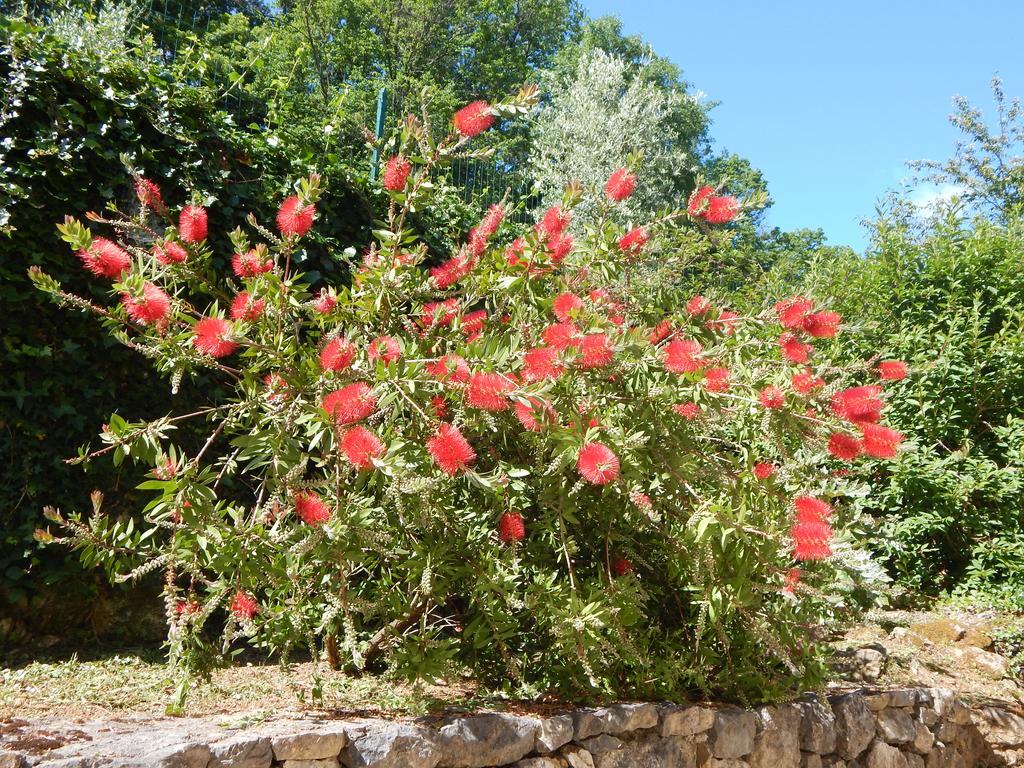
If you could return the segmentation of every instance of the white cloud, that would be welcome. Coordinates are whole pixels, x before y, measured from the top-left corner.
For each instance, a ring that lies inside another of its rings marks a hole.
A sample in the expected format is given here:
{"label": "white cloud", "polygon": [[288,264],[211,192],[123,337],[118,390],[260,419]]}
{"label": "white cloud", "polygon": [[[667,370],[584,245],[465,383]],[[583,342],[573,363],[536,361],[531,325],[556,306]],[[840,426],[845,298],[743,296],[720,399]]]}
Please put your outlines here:
{"label": "white cloud", "polygon": [[932,184],[923,184],[909,194],[909,201],[923,214],[933,214],[937,208],[965,192],[965,188],[955,184],[944,184],[940,186]]}

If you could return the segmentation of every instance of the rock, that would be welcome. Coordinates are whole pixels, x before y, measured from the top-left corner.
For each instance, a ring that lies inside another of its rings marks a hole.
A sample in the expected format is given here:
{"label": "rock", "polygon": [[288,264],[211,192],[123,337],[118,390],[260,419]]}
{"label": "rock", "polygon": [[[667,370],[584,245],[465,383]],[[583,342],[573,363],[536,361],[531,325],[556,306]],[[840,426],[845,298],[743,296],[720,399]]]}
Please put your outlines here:
{"label": "rock", "polygon": [[902,753],[908,768],[925,768],[925,760],[921,755],[913,753]]}
{"label": "rock", "polygon": [[905,689],[895,689],[889,692],[889,707],[909,707],[914,705],[917,700],[917,689],[903,688]]}
{"label": "rock", "polygon": [[902,744],[912,742],[917,734],[915,724],[909,712],[901,709],[888,708],[877,715],[877,732],[879,737],[890,744]]}
{"label": "rock", "polygon": [[822,754],[828,754],[835,751],[836,743],[836,721],[827,700],[815,698],[799,703],[802,716],[800,726],[801,750]]}
{"label": "rock", "polygon": [[433,731],[403,723],[375,723],[348,730],[348,743],[342,753],[342,761],[346,768],[436,768],[441,758],[442,752]]}
{"label": "rock", "polygon": [[910,631],[936,644],[953,644],[966,636],[967,629],[958,623],[948,618],[940,618],[914,623],[909,626]]}
{"label": "rock", "polygon": [[671,707],[665,708],[661,711],[660,732],[663,737],[674,736],[689,736],[709,730],[715,722],[715,710],[707,707],[695,706],[686,706],[684,707]]}
{"label": "rock", "polygon": [[533,757],[521,760],[513,764],[512,768],[561,768],[561,763],[556,759],[548,757]]}
{"label": "rock", "polygon": [[864,764],[866,768],[908,768],[904,755],[898,749],[876,739],[868,753]]}
{"label": "rock", "polygon": [[570,746],[563,750],[562,755],[567,761],[568,768],[595,768],[593,758],[589,752],[582,748],[573,746]]}
{"label": "rock", "polygon": [[29,764],[26,759],[21,753],[5,752],[0,753],[0,768],[23,768]]}
{"label": "rock", "polygon": [[208,768],[270,768],[273,761],[273,755],[271,741],[268,737],[239,736],[215,743],[210,747],[211,757]]}
{"label": "rock", "polygon": [[882,692],[883,693],[865,694],[864,699],[867,706],[872,712],[877,712],[889,706],[890,697],[888,693]]}
{"label": "rock", "polygon": [[979,648],[986,651],[991,650],[993,643],[992,639],[982,628],[976,627],[969,627],[964,637],[959,640],[957,644]]}
{"label": "rock", "polygon": [[845,760],[854,760],[867,749],[875,735],[876,723],[875,716],[869,708],[864,696],[857,692],[831,698],[830,702],[837,726],[835,751]]}
{"label": "rock", "polygon": [[815,753],[806,752],[808,753],[802,753],[800,768],[822,768],[823,764],[821,756]]}
{"label": "rock", "polygon": [[926,755],[930,752],[935,740],[935,736],[929,728],[922,722],[915,723],[915,736],[912,742],[911,747],[915,752],[921,755]]}
{"label": "rock", "polygon": [[703,768],[749,768],[748,763],[743,760],[735,759],[724,759],[712,758],[701,767]]}
{"label": "rock", "polygon": [[279,761],[292,760],[313,760],[337,757],[346,744],[347,737],[343,730],[321,731],[306,730],[301,732],[273,736],[271,742],[274,758]]}
{"label": "rock", "polygon": [[886,647],[878,643],[874,643],[868,646],[840,651],[835,654],[833,665],[837,673],[852,681],[870,684],[876,683],[884,673],[888,654]]}
{"label": "rock", "polygon": [[905,643],[913,646],[919,648],[933,645],[931,641],[912,631],[904,627],[896,627],[890,633],[888,637],[891,642],[898,643]]}
{"label": "rock", "polygon": [[1009,661],[1003,656],[974,647],[955,648],[955,655],[962,663],[970,665],[987,676],[997,680],[1005,678],[1009,673]]}
{"label": "rock", "polygon": [[731,709],[721,709],[716,712],[715,721],[709,734],[709,745],[713,755],[719,758],[733,759],[743,757],[752,751],[757,728],[757,720],[754,714],[746,711]]}
{"label": "rock", "polygon": [[1000,707],[990,706],[981,706],[974,709],[972,721],[986,741],[995,747],[1001,749],[1024,746],[1024,717]]}
{"label": "rock", "polygon": [[608,734],[601,734],[580,742],[580,745],[590,753],[595,759],[595,765],[599,755],[606,752],[613,752],[622,749],[623,743],[621,740]]}
{"label": "rock", "polygon": [[282,762],[282,768],[340,768],[340,764],[336,756],[331,758],[303,760],[286,760]]}
{"label": "rock", "polygon": [[655,727],[658,723],[658,711],[655,705],[648,703],[619,704],[599,709],[582,711],[574,714],[574,739],[578,742],[589,737],[605,733],[616,735],[626,732]]}
{"label": "rock", "polygon": [[498,713],[487,713],[457,719],[439,729],[437,736],[441,751],[441,763],[447,767],[456,768],[476,768],[513,763],[533,751],[540,725],[536,719]]}
{"label": "rock", "polygon": [[797,729],[788,729],[774,728],[757,733],[752,750],[746,759],[751,768],[801,768],[801,755],[799,735]]}
{"label": "rock", "polygon": [[607,735],[598,736],[591,740],[609,739],[619,743],[615,749],[604,748],[612,746],[610,741],[592,753],[595,768],[664,768],[669,765],[675,768],[697,768],[695,746],[683,737],[675,737],[661,738],[653,733],[628,742],[623,742]]}
{"label": "rock", "polygon": [[206,768],[211,758],[211,750],[207,744],[188,744],[169,747],[147,754],[147,766],[154,768]]}
{"label": "rock", "polygon": [[534,751],[543,754],[551,753],[571,741],[574,735],[574,727],[573,718],[569,715],[559,715],[541,720],[537,732]]}

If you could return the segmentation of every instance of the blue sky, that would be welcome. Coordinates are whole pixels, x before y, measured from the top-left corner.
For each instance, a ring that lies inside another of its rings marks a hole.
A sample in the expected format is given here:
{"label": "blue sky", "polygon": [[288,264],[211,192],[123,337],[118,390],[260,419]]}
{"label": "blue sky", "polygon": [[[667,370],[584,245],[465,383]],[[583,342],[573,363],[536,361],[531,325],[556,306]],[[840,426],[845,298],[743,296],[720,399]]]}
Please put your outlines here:
{"label": "blue sky", "polygon": [[970,2],[904,0],[843,2],[795,0],[736,0],[726,3],[645,0],[583,0],[590,16],[617,15],[627,34],[640,34],[661,54],[682,67],[685,79],[720,105],[713,112],[712,134],[717,146],[747,157],[765,173],[775,202],[767,223],[784,228],[821,227],[830,243],[863,249],[867,237],[859,221],[873,215],[878,198],[910,176],[905,161],[923,158],[944,159],[951,154],[956,132],[947,122],[953,96],[960,93],[991,115],[990,77],[998,72],[1008,97],[1024,95],[1024,0],[989,0]]}

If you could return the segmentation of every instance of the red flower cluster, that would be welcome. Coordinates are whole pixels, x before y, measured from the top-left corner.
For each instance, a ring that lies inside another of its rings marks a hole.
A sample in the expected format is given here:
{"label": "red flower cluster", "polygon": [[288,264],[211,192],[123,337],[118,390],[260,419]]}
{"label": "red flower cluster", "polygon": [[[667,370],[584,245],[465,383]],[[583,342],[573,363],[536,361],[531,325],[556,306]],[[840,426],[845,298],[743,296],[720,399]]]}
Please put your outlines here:
{"label": "red flower cluster", "polygon": [[630,172],[628,168],[623,167],[616,170],[612,173],[606,182],[604,189],[606,195],[609,200],[613,202],[621,202],[629,198],[634,192],[637,180],[637,177],[635,173]]}
{"label": "red flower cluster", "polygon": [[152,181],[140,176],[135,178],[135,186],[136,194],[141,205],[158,213],[162,213],[166,211],[166,207],[159,187]]}
{"label": "red flower cluster", "polygon": [[779,302],[774,306],[781,325],[790,330],[801,330],[814,337],[821,338],[830,338],[835,336],[843,317],[838,313],[830,311],[823,311],[813,312],[813,301],[800,297],[794,297]]}
{"label": "red flower cluster", "polygon": [[405,188],[406,182],[412,167],[410,161],[401,155],[392,157],[387,161],[382,178],[383,186],[390,191],[401,191]]}
{"label": "red flower cluster", "polygon": [[240,590],[233,597],[230,606],[230,611],[236,618],[244,620],[251,620],[254,615],[258,612],[259,608],[258,604],[254,598],[247,593]]}
{"label": "red flower cluster", "polygon": [[592,333],[583,337],[580,347],[580,356],[576,364],[582,369],[592,369],[606,366],[612,363],[615,355],[609,337],[604,333]]}
{"label": "red flower cluster", "polygon": [[674,412],[689,421],[697,419],[700,415],[701,410],[699,404],[692,402],[687,402],[673,405],[672,408]]}
{"label": "red flower cluster", "polygon": [[252,321],[257,319],[262,316],[265,308],[265,300],[260,298],[255,298],[247,291],[240,291],[233,301],[230,311],[231,318],[235,320]]}
{"label": "red flower cluster", "polygon": [[273,270],[274,263],[265,250],[257,249],[252,249],[243,254],[235,253],[232,258],[232,268],[235,275],[240,278],[246,278],[255,277]]}
{"label": "red flower cluster", "polygon": [[649,234],[645,227],[636,227],[628,232],[618,240],[618,247],[625,253],[634,255],[640,252],[648,242],[649,238]]}
{"label": "red flower cluster", "polygon": [[498,373],[479,372],[471,374],[465,393],[465,400],[468,406],[492,412],[500,412],[508,409],[511,404],[508,398],[508,393],[514,389],[515,385],[506,377]]}
{"label": "red flower cluster", "polygon": [[331,511],[328,505],[316,494],[307,490],[294,494],[293,499],[297,516],[306,524],[312,526],[319,526],[331,518]]}
{"label": "red flower cluster", "polygon": [[372,363],[380,359],[386,364],[390,364],[396,362],[401,356],[401,346],[396,338],[389,336],[379,336],[370,343],[367,353],[367,357]]}
{"label": "red flower cluster", "polygon": [[370,416],[376,410],[377,404],[376,398],[371,387],[363,382],[357,382],[334,391],[325,396],[322,402],[323,409],[339,425],[353,424]]}
{"label": "red flower cluster", "polygon": [[584,444],[578,455],[577,468],[581,476],[590,483],[597,485],[605,485],[618,477],[620,470],[620,462],[618,456],[604,444],[594,442]]}
{"label": "red flower cluster", "polygon": [[708,312],[712,309],[712,304],[707,298],[701,295],[696,295],[687,302],[686,307],[687,312],[692,316],[702,315]]}
{"label": "red flower cluster", "polygon": [[346,430],[342,435],[340,442],[341,448],[349,462],[359,469],[365,470],[373,468],[373,459],[379,458],[384,454],[385,446],[379,438],[363,426],[359,425]]}
{"label": "red flower cluster", "polygon": [[703,352],[701,344],[695,340],[681,339],[673,339],[663,348],[663,359],[666,370],[676,373],[686,373],[701,370],[704,366],[704,362],[696,357]]}
{"label": "red flower cluster", "polygon": [[785,402],[785,395],[782,389],[777,386],[771,385],[764,388],[759,395],[759,399],[762,406],[768,409],[777,409],[782,408]]}
{"label": "red flower cluster", "polygon": [[77,254],[87,269],[95,276],[117,279],[128,270],[131,264],[131,258],[125,250],[115,243],[105,238],[95,237],[86,250],[80,250]]}
{"label": "red flower cluster", "polygon": [[454,425],[447,423],[442,423],[432,437],[427,440],[426,446],[433,460],[442,471],[449,475],[454,476],[466,470],[476,460],[476,454],[468,442]]}
{"label": "red flower cluster", "polygon": [[182,240],[188,243],[198,243],[204,241],[208,234],[208,222],[207,211],[202,206],[186,205],[179,214],[179,234]]}
{"label": "red flower cluster", "polygon": [[428,373],[437,380],[442,382],[465,383],[469,381],[471,373],[467,361],[459,355],[448,354],[425,366]]}
{"label": "red flower cluster", "polygon": [[327,342],[319,354],[319,362],[322,370],[338,372],[347,369],[355,359],[357,352],[355,345],[343,338],[337,337]]}
{"label": "red flower cluster", "polygon": [[572,347],[578,347],[582,341],[582,332],[572,323],[560,323],[547,326],[542,333],[542,338],[547,344],[556,349],[563,352]]}
{"label": "red flower cluster", "polygon": [[794,558],[801,561],[828,559],[832,553],[830,545],[834,533],[828,521],[832,509],[827,503],[809,496],[798,496],[794,501],[796,512],[795,521],[790,531],[794,542]]}
{"label": "red flower cluster", "polygon": [[687,211],[691,217],[703,219],[712,224],[723,224],[733,220],[738,214],[740,210],[739,203],[735,197],[729,196],[715,196],[713,187],[703,185],[692,193],[688,202]]}
{"label": "red flower cluster", "polygon": [[153,246],[153,253],[158,262],[165,265],[184,263],[188,256],[187,250],[178,243],[172,240],[161,243],[158,243]]}
{"label": "red flower cluster", "polygon": [[527,381],[536,381],[548,379],[556,379],[562,375],[565,369],[561,361],[558,350],[552,347],[539,347],[528,350],[524,355],[522,376]]}
{"label": "red flower cluster", "polygon": [[557,419],[557,415],[549,402],[539,397],[530,396],[527,404],[519,400],[514,401],[513,406],[516,417],[526,430],[533,432],[541,431],[542,421],[538,420],[538,415],[543,421],[554,423]]}
{"label": "red flower cluster", "polygon": [[145,282],[141,296],[133,296],[127,293],[122,293],[122,302],[129,317],[134,321],[145,326],[162,326],[168,318],[171,306],[170,297],[161,289],[150,282]]}
{"label": "red flower cluster", "polygon": [[908,368],[905,362],[898,360],[879,361],[877,368],[880,378],[887,380],[891,380],[896,381],[905,379],[908,375]]}
{"label": "red flower cluster", "polygon": [[710,392],[724,392],[728,390],[730,386],[730,372],[728,368],[721,367],[707,369],[704,374],[704,387]]}
{"label": "red flower cluster", "polygon": [[562,322],[567,322],[573,319],[583,309],[584,304],[581,298],[570,292],[564,292],[554,298],[552,308],[554,313],[558,320]]}
{"label": "red flower cluster", "polygon": [[764,480],[774,475],[777,469],[776,466],[770,463],[760,462],[753,467],[753,475],[759,480]]}
{"label": "red flower cluster", "polygon": [[498,535],[501,542],[507,544],[512,544],[521,541],[525,538],[525,527],[523,519],[519,513],[513,512],[505,512],[499,520],[499,527]]}
{"label": "red flower cluster", "polygon": [[337,304],[337,297],[328,288],[322,288],[313,302],[313,306],[316,311],[321,314],[327,314],[333,310]]}
{"label": "red flower cluster", "polygon": [[494,122],[495,117],[487,101],[479,100],[467,105],[456,112],[453,117],[453,123],[457,132],[464,137],[474,137],[489,129]]}
{"label": "red flower cluster", "polygon": [[193,346],[200,352],[215,358],[225,357],[233,353],[240,345],[231,339],[233,327],[230,321],[220,318],[210,317],[200,319],[194,326]]}
{"label": "red flower cluster", "polygon": [[315,205],[311,204],[303,206],[297,194],[285,199],[280,207],[276,217],[277,228],[283,237],[302,237],[311,229],[316,212]]}

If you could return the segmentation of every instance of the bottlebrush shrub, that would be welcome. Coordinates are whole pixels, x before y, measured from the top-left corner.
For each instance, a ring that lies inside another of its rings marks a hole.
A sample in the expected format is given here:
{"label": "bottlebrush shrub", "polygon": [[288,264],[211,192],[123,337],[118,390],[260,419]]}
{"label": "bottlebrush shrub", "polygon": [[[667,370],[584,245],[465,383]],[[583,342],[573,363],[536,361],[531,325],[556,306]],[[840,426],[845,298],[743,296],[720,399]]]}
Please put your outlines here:
{"label": "bottlebrush shrub", "polygon": [[[757,316],[739,317],[701,296],[640,305],[630,299],[631,276],[657,252],[663,233],[690,220],[687,205],[640,227],[591,229],[574,241],[566,229],[585,192],[575,186],[533,226],[509,226],[499,205],[489,209],[455,253],[436,261],[405,225],[409,210],[430,205],[432,169],[465,151],[474,134],[530,107],[535,93],[528,88],[506,104],[474,104],[472,123],[436,144],[416,118],[407,119],[388,182],[391,203],[350,283],[311,290],[294,267],[304,234],[315,225],[320,179],[306,178],[282,205],[275,232],[254,221],[232,233],[234,270],[214,274],[203,209],[165,210],[147,184],[139,213],[88,217],[108,234],[100,236],[72,218],[59,227],[87,270],[111,288],[105,307],[71,295],[38,270],[32,279],[60,303],[94,313],[117,338],[146,356],[173,382],[200,370],[214,371],[234,388],[234,398],[207,408],[137,424],[111,417],[99,452],[152,467],[143,488],[154,493],[139,522],[48,513],[71,533],[62,539],[126,579],[162,569],[172,657],[193,670],[242,641],[283,654],[296,645],[327,649],[333,665],[434,676],[457,668],[521,692],[677,697],[694,690],[749,699],[770,699],[821,679],[815,629],[847,605],[843,582],[856,557],[847,533],[843,497],[852,490],[828,451],[830,439],[893,450],[899,439],[879,425],[883,393],[877,383],[837,393],[834,370],[813,368],[813,343],[840,331],[841,318],[798,296]],[[174,428],[187,418],[209,422],[209,440],[191,453],[174,442]],[[775,339],[784,333],[806,347],[795,363]],[[622,204],[600,187],[586,192],[598,207]]]}

